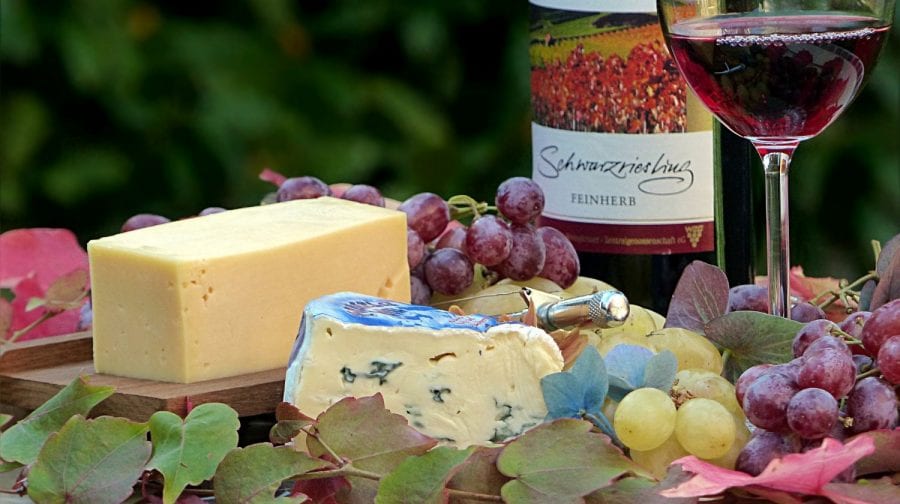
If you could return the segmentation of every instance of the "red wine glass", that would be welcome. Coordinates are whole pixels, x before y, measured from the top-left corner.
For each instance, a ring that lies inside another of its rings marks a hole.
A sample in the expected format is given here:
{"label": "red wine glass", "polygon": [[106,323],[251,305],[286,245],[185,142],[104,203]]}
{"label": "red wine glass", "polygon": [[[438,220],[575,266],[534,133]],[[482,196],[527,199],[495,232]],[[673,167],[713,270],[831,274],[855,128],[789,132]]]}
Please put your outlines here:
{"label": "red wine glass", "polygon": [[761,157],[765,175],[767,250],[770,313],[786,317],[790,315],[789,262],[788,176],[791,158],[800,141],[816,136],[838,117],[858,94],[872,70],[885,43],[893,18],[894,0],[657,0],[658,12],[667,43],[682,75],[707,108],[729,129],[752,142]]}

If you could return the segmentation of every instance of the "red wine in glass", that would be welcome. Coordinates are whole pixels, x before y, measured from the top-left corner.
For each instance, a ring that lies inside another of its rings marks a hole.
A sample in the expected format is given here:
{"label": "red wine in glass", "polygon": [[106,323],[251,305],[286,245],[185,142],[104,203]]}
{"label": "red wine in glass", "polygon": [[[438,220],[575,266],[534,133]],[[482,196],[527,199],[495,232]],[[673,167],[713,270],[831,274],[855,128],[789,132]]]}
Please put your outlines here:
{"label": "red wine in glass", "polygon": [[834,15],[814,16],[742,17],[725,16],[680,23],[670,28],[670,47],[682,72],[698,96],[722,122],[740,136],[762,143],[804,140],[815,136],[831,123],[856,96],[877,58],[889,29],[876,19],[857,16]]}
{"label": "red wine in glass", "polygon": [[791,158],[799,143],[818,134],[839,116],[858,94],[880,53],[893,18],[893,3],[848,3],[835,0],[817,1],[813,11],[805,0],[727,0],[716,2],[692,0],[657,0],[660,17],[670,50],[688,84],[720,122],[740,136],[749,139],[761,156],[765,177],[767,260],[770,312],[786,318],[790,313],[789,258],[788,174]]}

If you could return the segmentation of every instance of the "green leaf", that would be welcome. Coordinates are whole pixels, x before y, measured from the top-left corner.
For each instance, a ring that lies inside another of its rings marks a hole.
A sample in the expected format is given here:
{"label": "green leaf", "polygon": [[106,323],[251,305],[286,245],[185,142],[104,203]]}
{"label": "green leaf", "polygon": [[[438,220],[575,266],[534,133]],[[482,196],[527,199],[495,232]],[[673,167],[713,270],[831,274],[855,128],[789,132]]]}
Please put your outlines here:
{"label": "green leaf", "polygon": [[863,436],[871,437],[875,445],[875,451],[856,462],[856,476],[862,476],[871,474],[886,473],[896,473],[900,472],[900,429],[896,429],[890,430],[885,429],[866,432],[858,435]]}
{"label": "green leaf", "polygon": [[75,414],[87,415],[92,408],[114,393],[114,388],[107,386],[90,386],[84,377],[79,377],[18,423],[4,432],[0,438],[0,459],[28,464],[34,463],[44,442],[50,434],[58,430]]}
{"label": "green leaf", "polygon": [[230,450],[237,446],[239,422],[237,413],[227,405],[218,403],[208,403],[195,407],[184,420],[174,413],[163,411],[154,413],[149,421],[153,450],[152,457],[146,468],[158,470],[164,476],[163,503],[174,503],[186,486],[190,484],[197,485],[213,476],[218,465]]}
{"label": "green leaf", "polygon": [[502,496],[508,502],[581,502],[580,498],[600,488],[610,485],[613,480],[629,472],[644,473],[602,434],[591,432],[591,424],[580,420],[564,419],[539,426],[527,432],[506,447],[497,461],[500,472],[515,479],[505,484],[502,489]]}
{"label": "green leaf", "polygon": [[13,419],[13,415],[0,413],[0,429],[1,431],[3,427]]}
{"label": "green leaf", "polygon": [[28,494],[34,501],[43,503],[90,504],[117,504],[132,495],[132,487],[141,475],[151,452],[151,447],[145,436],[149,426],[145,423],[136,423],[123,418],[105,417],[87,420],[79,414],[69,420],[59,431],[48,438],[28,475]]}
{"label": "green leaf", "polygon": [[738,311],[726,314],[711,321],[705,326],[705,334],[711,341],[724,351],[730,351],[730,356],[723,371],[723,376],[733,383],[737,380],[741,373],[750,367],[763,363],[783,363],[792,359],[792,340],[803,324],[791,320],[754,311]]}
{"label": "green leaf", "polygon": [[25,311],[31,311],[38,308],[46,305],[47,301],[43,298],[35,297],[31,297],[26,304]]}
{"label": "green leaf", "polygon": [[665,497],[658,495],[660,491],[677,486],[689,479],[691,475],[681,470],[679,466],[673,466],[664,480],[658,483],[641,477],[627,477],[617,480],[614,484],[596,491],[585,498],[585,504],[631,504],[637,502],[643,504],[694,504],[698,502],[698,498],[683,498]]}
{"label": "green leaf", "polygon": [[729,290],[728,280],[725,274],[717,267],[698,261],[694,261],[685,268],[672,295],[671,302],[667,313],[665,327],[678,327],[702,333],[704,329],[705,324],[726,312]]}
{"label": "green leaf", "polygon": [[[338,455],[351,461],[354,467],[382,475],[388,474],[409,456],[422,455],[435,446],[438,442],[420,433],[408,425],[407,419],[385,409],[382,394],[360,398],[344,398],[319,415],[315,433],[318,438],[309,435],[307,442],[310,453],[317,457],[328,454],[324,444]],[[371,502],[377,493],[377,482],[356,478],[350,478],[354,496],[360,501]]]}
{"label": "green leaf", "polygon": [[476,448],[472,447],[465,450],[459,450],[449,447],[438,447],[420,456],[409,457],[381,481],[375,503],[384,504],[413,502],[425,504],[440,504],[446,502],[447,496],[445,489],[448,482],[466,461]]}
{"label": "green leaf", "polygon": [[291,498],[283,497],[277,498],[273,495],[283,480],[329,466],[326,461],[312,458],[307,454],[293,450],[287,447],[275,447],[268,443],[261,443],[242,448],[235,448],[228,453],[219,465],[215,473],[215,492],[216,502],[220,504],[250,504],[302,502],[304,497]]}

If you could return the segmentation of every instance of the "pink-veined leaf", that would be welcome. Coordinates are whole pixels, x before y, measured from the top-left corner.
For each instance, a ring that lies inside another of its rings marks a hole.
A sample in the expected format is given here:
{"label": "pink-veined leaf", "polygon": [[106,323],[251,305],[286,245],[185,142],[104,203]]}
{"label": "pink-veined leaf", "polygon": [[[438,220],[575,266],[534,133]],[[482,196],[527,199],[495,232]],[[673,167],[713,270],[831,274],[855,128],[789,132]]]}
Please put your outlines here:
{"label": "pink-veined leaf", "polygon": [[79,245],[75,236],[71,231],[64,229],[38,228],[15,229],[0,234],[0,287],[11,288],[26,278],[35,278],[42,294],[57,278],[78,269],[88,270],[88,260],[86,251]]}
{"label": "pink-veined leaf", "polygon": [[811,495],[823,495],[823,488],[840,473],[863,457],[875,452],[875,444],[870,436],[861,435],[844,444],[834,439],[826,438],[820,447],[804,453],[790,454],[782,458],[773,460],[759,476],[752,476],[746,473],[721,468],[692,456],[684,457],[672,463],[681,465],[683,470],[694,473],[694,477],[675,488],[663,491],[661,495],[669,497],[698,497],[718,494],[730,488],[756,486],[789,492]]}
{"label": "pink-veined leaf", "polygon": [[[47,307],[41,307],[28,311],[29,301],[34,298],[43,298],[45,292],[34,278],[26,278],[18,283],[14,289],[15,297],[11,303],[12,309],[12,324],[9,331],[14,332],[24,328],[42,316]],[[49,336],[72,333],[78,330],[78,324],[80,316],[79,310],[71,309],[62,312],[55,316],[44,321],[31,330],[21,336],[17,341],[24,341]]]}
{"label": "pink-veined leaf", "polygon": [[686,267],[675,288],[667,314],[665,327],[678,327],[688,329],[702,334],[706,323],[724,314],[727,308],[729,287],[728,280],[724,273],[717,267],[698,261],[694,261]]}

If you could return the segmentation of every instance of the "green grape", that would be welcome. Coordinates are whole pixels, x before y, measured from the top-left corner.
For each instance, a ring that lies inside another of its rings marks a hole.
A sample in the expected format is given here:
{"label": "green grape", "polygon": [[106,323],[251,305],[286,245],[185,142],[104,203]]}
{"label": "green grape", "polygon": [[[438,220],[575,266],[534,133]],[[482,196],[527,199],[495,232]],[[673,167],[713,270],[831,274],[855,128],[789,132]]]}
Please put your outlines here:
{"label": "green grape", "polygon": [[731,414],[743,416],[742,408],[737,400],[734,386],[729,381],[718,374],[702,369],[687,369],[679,371],[676,375],[676,385],[672,388],[678,393],[686,393],[692,398],[704,398],[711,399],[723,405]]}
{"label": "green grape", "polygon": [[675,427],[676,411],[674,403],[668,395],[660,390],[652,388],[640,388],[629,393],[621,400],[615,411],[613,425],[616,433],[623,444],[632,449],[641,450],[650,450],[663,444],[671,435]]}
{"label": "green grape", "polygon": [[664,479],[667,473],[669,465],[673,461],[689,454],[679,443],[674,433],[662,444],[652,450],[630,450],[630,455],[633,461],[647,470],[655,477],[659,479]]}
{"label": "green grape", "polygon": [[737,459],[740,453],[748,442],[750,438],[751,434],[747,426],[746,417],[742,414],[732,416],[735,426],[735,439],[729,451],[719,457],[707,460],[711,463],[720,467],[733,470]]}
{"label": "green grape", "polygon": [[734,418],[723,405],[711,399],[697,398],[686,402],[678,409],[676,418],[675,433],[679,442],[686,451],[702,459],[712,459],[723,456],[728,453],[735,441],[736,429]]}
{"label": "green grape", "polygon": [[674,353],[678,361],[678,370],[691,369],[704,369],[717,374],[721,374],[723,367],[722,358],[718,350],[705,336],[683,328],[664,328],[653,332],[647,336],[649,341],[655,345],[658,351],[669,350]]}

